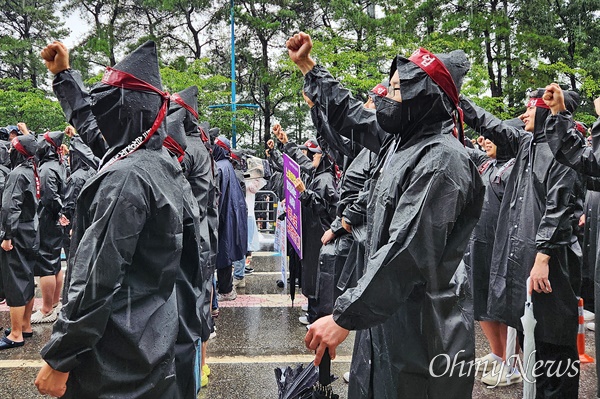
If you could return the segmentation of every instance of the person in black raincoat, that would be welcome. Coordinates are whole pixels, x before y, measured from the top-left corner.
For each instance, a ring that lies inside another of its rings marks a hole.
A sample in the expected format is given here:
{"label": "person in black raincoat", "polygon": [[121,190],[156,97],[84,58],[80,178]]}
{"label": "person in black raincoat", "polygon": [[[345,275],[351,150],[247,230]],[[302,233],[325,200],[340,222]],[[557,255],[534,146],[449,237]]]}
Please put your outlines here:
{"label": "person in black raincoat", "polygon": [[[204,297],[204,273],[208,259],[208,252],[202,248],[203,243],[200,236],[200,215],[198,205],[188,181],[184,179],[183,196],[183,245],[180,268],[176,283],[179,326],[175,350],[175,360],[178,392],[181,399],[186,398],[191,399],[196,397],[200,388],[200,382],[196,378],[200,370],[200,359],[201,351],[200,342],[205,322],[203,311]],[[186,93],[177,93],[172,96],[172,101],[167,118],[168,135],[163,144],[184,168],[185,150],[187,146],[185,123],[188,111],[184,105],[188,105],[183,98],[188,97]],[[196,96],[189,96],[196,100]]]}
{"label": "person in black raincoat", "polygon": [[32,337],[31,317],[34,301],[34,277],[33,273],[39,242],[37,234],[38,228],[37,207],[40,195],[39,190],[39,178],[34,156],[37,150],[37,142],[32,135],[16,136],[12,142],[12,147],[10,151],[10,159],[13,169],[8,176],[2,197],[2,207],[0,215],[2,234],[2,250],[0,254],[0,266],[6,301],[10,311],[10,333],[0,339],[0,350],[23,346],[25,336]]}
{"label": "person in black raincoat", "polygon": [[[551,110],[551,115],[547,118],[546,131],[546,137],[553,154],[558,162],[568,166],[588,177],[600,178],[600,96],[593,101],[598,118],[591,128],[592,146],[588,146],[578,133],[571,112],[566,105],[565,95],[559,85],[553,84],[545,88],[544,99]],[[596,267],[594,276],[595,306],[596,313],[600,312],[600,267]],[[600,364],[596,361],[596,367],[598,379],[597,396],[600,396]],[[600,330],[596,327],[595,332],[596,342],[600,342]],[[596,346],[596,359],[600,356],[600,348]],[[555,284],[551,281],[553,289]]]}
{"label": "person in black raincoat", "polygon": [[93,151],[101,152],[103,145],[107,149],[100,170],[84,187],[79,195],[69,268],[70,283],[66,300],[49,341],[40,353],[46,363],[37,375],[36,384],[40,392],[67,398],[177,398],[174,351],[178,328],[175,282],[179,272],[182,249],[183,223],[183,194],[184,178],[181,168],[163,147],[165,136],[163,121],[167,110],[169,95],[162,91],[155,43],[147,41],[105,73],[100,83],[93,87],[89,94],[84,90],[76,73],[69,69],[67,48],[55,41],[42,50],[42,56],[49,70],[55,75],[53,88],[69,120]]}
{"label": "person in black raincoat", "polygon": [[[497,146],[488,139],[484,139],[483,145],[485,152],[475,148],[467,150],[472,160],[478,168],[486,190],[484,202],[480,218],[473,231],[463,259],[469,274],[473,295],[474,319],[480,322],[483,331],[491,347],[491,353],[479,360],[479,364],[485,365],[501,364],[506,354],[507,332],[507,326],[489,316],[487,312],[490,287],[490,276],[492,255],[498,221],[498,216],[507,181],[514,165],[514,159],[505,153],[497,151]],[[521,380],[520,374],[513,372],[512,368],[505,369],[512,374],[508,383],[515,383]],[[492,373],[483,375],[483,381],[487,382],[488,375],[493,379]]]}
{"label": "person in black raincoat", "polygon": [[[516,128],[502,121],[465,99],[461,101],[466,123],[498,145],[498,151],[506,152],[515,157],[513,171],[507,182],[500,212],[492,258],[492,268],[487,312],[492,318],[523,332],[520,319],[523,314],[527,290],[533,289],[533,309],[537,324],[535,329],[536,361],[542,361],[536,377],[537,397],[578,397],[579,368],[576,341],[578,318],[578,298],[581,275],[581,250],[573,229],[573,221],[581,179],[578,173],[555,160],[546,139],[545,122],[550,112],[541,97],[544,90],[532,92],[524,117],[525,130]],[[555,360],[569,370],[561,376],[548,374]],[[569,92],[569,109],[575,109],[578,101],[577,93]],[[532,281],[532,287],[525,287],[528,276]]]}
{"label": "person in black raincoat", "polygon": [[213,147],[213,156],[218,169],[218,186],[220,191],[219,204],[219,229],[218,250],[216,266],[217,272],[217,290],[219,294],[218,300],[234,300],[237,296],[233,286],[232,263],[236,260],[243,259],[247,251],[247,205],[241,187],[229,158],[231,149],[229,140],[223,136],[218,136]]}
{"label": "person in black raincoat", "polygon": [[366,108],[309,57],[312,43],[308,35],[301,33],[289,39],[287,45],[290,56],[305,76],[304,91],[313,102],[327,107],[329,124],[340,133],[350,127],[366,147],[373,138],[381,148],[380,163],[375,174],[368,207],[370,254],[364,273],[356,287],[348,290],[338,298],[332,316],[324,317],[315,322],[306,335],[305,342],[308,348],[317,350],[315,364],[319,363],[326,347],[334,359],[336,346],[346,338],[349,330],[369,329],[356,345],[367,351],[370,362],[350,377],[349,398],[404,398],[471,397],[474,376],[450,373],[453,363],[474,359],[474,332],[466,270],[459,268],[463,253],[482,206],[484,189],[476,168],[469,159],[462,144],[452,135],[463,126],[455,120],[459,86],[469,67],[465,54],[459,51],[446,55],[434,55],[421,48],[408,59],[398,56],[391,65],[389,97],[376,99],[376,114]]}
{"label": "person in black raincoat", "polygon": [[273,129],[274,134],[283,145],[283,151],[299,164],[302,178],[296,180],[295,185],[301,203],[302,233],[301,285],[303,295],[308,298],[308,309],[307,316],[299,318],[302,324],[311,324],[319,318],[332,313],[333,304],[335,255],[332,247],[327,248],[324,252],[321,238],[330,227],[335,217],[336,205],[339,199],[337,176],[335,174],[334,163],[328,154],[323,152],[316,139],[309,139],[301,146],[288,140],[286,135],[278,123]]}
{"label": "person in black raincoat", "polygon": [[187,144],[182,164],[185,176],[190,185],[198,205],[199,215],[199,237],[202,253],[201,257],[203,281],[204,300],[200,307],[203,328],[201,336],[202,346],[202,387],[208,383],[208,375],[210,371],[206,363],[206,344],[210,335],[214,330],[214,321],[211,315],[211,301],[213,293],[213,282],[215,267],[217,246],[218,216],[216,212],[216,189],[214,172],[215,166],[210,151],[207,146],[209,139],[205,131],[207,127],[201,127],[198,122],[197,99],[199,89],[195,86],[191,86],[173,95],[172,102],[170,106],[170,114],[179,114],[182,119]]}
{"label": "person in black raincoat", "polygon": [[56,308],[58,307],[63,286],[64,274],[61,269],[61,262],[60,258],[62,246],[63,228],[60,223],[63,212],[67,177],[65,168],[62,163],[60,147],[65,133],[61,131],[55,131],[46,133],[40,137],[38,152],[41,196],[38,209],[39,221],[39,234],[40,244],[38,260],[34,272],[35,276],[40,276],[40,286],[43,300],[42,307],[32,315],[32,323],[42,323],[55,321],[57,317]]}

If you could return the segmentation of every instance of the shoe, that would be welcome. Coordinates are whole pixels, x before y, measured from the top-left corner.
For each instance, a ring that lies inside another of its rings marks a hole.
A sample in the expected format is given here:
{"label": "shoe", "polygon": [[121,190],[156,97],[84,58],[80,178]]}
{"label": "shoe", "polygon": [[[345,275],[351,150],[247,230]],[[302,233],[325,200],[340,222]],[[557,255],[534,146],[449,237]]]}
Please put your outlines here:
{"label": "shoe", "polygon": [[211,310],[211,314],[212,318],[216,319],[217,318],[218,318],[220,312],[218,308],[217,309],[213,309]]}
{"label": "shoe", "polygon": [[10,340],[6,337],[2,337],[0,340],[0,350],[9,349],[24,346],[24,341],[19,342]]}
{"label": "shoe", "polygon": [[208,339],[210,340],[216,338],[217,334],[216,331],[212,331],[214,332],[211,332]]}
{"label": "shoe", "polygon": [[31,317],[31,323],[33,324],[48,323],[53,322],[57,320],[57,314],[54,308],[47,314],[43,314],[41,310],[37,310]]}
{"label": "shoe", "polygon": [[301,310],[305,312],[308,312],[308,304],[306,303],[301,305]]}
{"label": "shoe", "polygon": [[499,361],[497,356],[491,353],[489,353],[483,357],[475,359],[475,365],[477,373],[486,373],[490,372],[500,364],[501,360]]}
{"label": "shoe", "polygon": [[254,268],[249,267],[245,267],[244,272],[247,275],[252,274],[254,272]]}
{"label": "shoe", "polygon": [[58,317],[58,315],[63,305],[61,301],[60,301],[53,305],[53,309],[55,309],[55,311]]}
{"label": "shoe", "polygon": [[246,283],[245,278],[240,279],[234,278],[233,281],[233,286],[236,288],[244,288],[246,287]]}
{"label": "shoe", "polygon": [[484,384],[488,385],[488,388],[499,387],[507,386],[522,382],[522,377],[517,368],[510,367],[506,363],[502,362],[498,367],[494,367],[491,372],[484,374],[481,380]]}
{"label": "shoe", "polygon": [[207,386],[209,381],[209,379],[207,375],[202,374],[201,379],[201,387],[203,388]]}
{"label": "shoe", "polygon": [[218,294],[218,301],[231,301],[236,299],[237,298],[237,294],[235,289],[232,289],[232,291],[226,294]]}
{"label": "shoe", "polygon": [[208,377],[210,376],[211,372],[211,371],[208,365],[206,364],[205,363],[202,367],[202,373]]}
{"label": "shoe", "polygon": [[350,372],[346,372],[343,374],[343,378],[344,382],[349,383],[350,376]]}
{"label": "shoe", "polygon": [[595,331],[595,322],[590,322],[586,324],[586,328],[591,331]]}
{"label": "shoe", "polygon": [[595,318],[595,314],[592,312],[584,309],[583,311],[584,321],[593,321]]}
{"label": "shoe", "polygon": [[299,317],[299,320],[301,324],[307,325],[311,324],[308,320],[307,316],[303,316]]}
{"label": "shoe", "polygon": [[[31,332],[22,332],[22,336],[25,338],[29,338],[33,337],[33,331]],[[9,336],[11,332],[11,328],[7,328],[4,333],[4,335],[8,337]]]}

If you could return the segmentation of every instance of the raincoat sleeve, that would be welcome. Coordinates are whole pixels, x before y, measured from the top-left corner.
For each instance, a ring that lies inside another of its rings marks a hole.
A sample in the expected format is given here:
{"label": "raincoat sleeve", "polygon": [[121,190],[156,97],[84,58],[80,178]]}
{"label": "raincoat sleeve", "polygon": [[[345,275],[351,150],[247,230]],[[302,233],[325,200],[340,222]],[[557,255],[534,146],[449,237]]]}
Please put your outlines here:
{"label": "raincoat sleeve", "polygon": [[350,159],[354,159],[363,148],[364,147],[353,140],[340,135],[333,131],[327,121],[327,116],[323,108],[319,106],[313,106],[311,109],[311,116],[313,124],[317,131],[318,136],[325,140],[326,143],[330,146],[332,150],[344,155]]}
{"label": "raincoat sleeve", "polygon": [[89,93],[84,88],[82,80],[78,72],[68,69],[57,74],[54,79],[53,84],[53,90],[64,112],[67,119],[75,128],[84,141],[98,158],[102,158],[108,149],[108,145],[104,139],[97,125],[96,119],[92,113],[90,104],[91,102]]}
{"label": "raincoat sleeve", "polygon": [[85,180],[73,174],[72,175],[67,182],[65,196],[65,204],[63,210],[66,217],[70,220],[73,218],[76,205],[77,198],[82,188],[85,183]]}
{"label": "raincoat sleeve", "polygon": [[551,116],[547,119],[545,132],[548,143],[557,161],[574,169],[588,176],[600,177],[600,153],[593,150],[600,147],[598,142],[600,139],[600,117],[592,127],[592,133],[593,147],[588,147],[582,139],[579,133],[576,131],[574,122],[570,113],[566,111]]}
{"label": "raincoat sleeve", "polygon": [[40,182],[43,189],[41,193],[40,204],[49,211],[52,216],[57,220],[59,215],[63,208],[63,201],[59,192],[59,179],[55,172],[50,169],[42,168],[40,171]]}
{"label": "raincoat sleeve", "polygon": [[337,216],[332,223],[331,222],[330,228],[337,238],[338,237],[347,234],[348,232],[343,228],[342,223],[342,218],[339,216]]}
{"label": "raincoat sleeve", "polygon": [[41,352],[43,358],[53,369],[63,372],[68,372],[80,364],[79,357],[91,350],[103,335],[112,312],[113,307],[125,306],[126,301],[135,301],[137,294],[132,291],[132,297],[125,297],[127,290],[121,286],[127,269],[132,262],[140,234],[149,216],[149,207],[142,195],[130,194],[147,192],[148,188],[139,178],[126,174],[122,176],[115,176],[102,184],[102,189],[96,192],[91,204],[84,217],[89,218],[89,227],[83,234],[69,267],[72,273],[66,304],[63,308],[56,323],[50,340]]}
{"label": "raincoat sleeve", "polygon": [[369,258],[365,267],[365,273],[358,282],[356,287],[348,290],[337,300],[333,314],[335,322],[345,329],[354,330],[371,328],[383,322],[396,312],[402,302],[404,302],[417,286],[422,286],[430,293],[438,292],[440,286],[447,286],[452,278],[456,268],[447,268],[442,262],[447,248],[453,248],[453,243],[446,241],[454,228],[466,228],[455,223],[468,202],[466,194],[445,170],[432,167],[431,162],[421,162],[413,172],[405,184],[405,190],[396,201],[387,197],[380,198],[386,203],[378,205],[391,207],[395,210],[389,224],[375,227],[384,230],[376,233],[387,239]]}
{"label": "raincoat sleeve", "polygon": [[491,158],[486,155],[486,153],[480,150],[471,148],[465,147],[465,149],[471,160],[476,166],[480,167],[487,162],[491,160]]}
{"label": "raincoat sleeve", "polygon": [[9,184],[3,193],[2,200],[2,217],[1,219],[3,223],[2,228],[4,235],[3,239],[7,240],[12,239],[19,226],[19,218],[21,214],[24,197],[24,193],[26,190],[27,183],[24,177],[20,174],[15,174],[16,178],[13,184]]}
{"label": "raincoat sleeve", "polygon": [[347,138],[353,140],[372,151],[378,153],[382,143],[387,135],[377,124],[375,110],[366,109],[361,101],[353,97],[349,90],[345,89],[324,67],[317,65],[305,75],[304,88],[305,93],[315,105],[322,108],[328,123],[331,128]]}
{"label": "raincoat sleeve", "polygon": [[571,244],[572,234],[572,218],[577,206],[577,202],[584,199],[579,197],[584,193],[577,188],[582,185],[580,177],[576,171],[568,167],[557,162],[553,161],[550,166],[546,183],[546,189],[547,193],[545,207],[545,211],[538,226],[536,237],[536,246],[538,251],[547,255],[552,255],[552,249]]}
{"label": "raincoat sleeve", "polygon": [[289,142],[284,145],[283,149],[285,153],[291,157],[300,167],[302,171],[307,174],[311,174],[315,169],[310,159],[302,153],[297,144],[293,142]]}
{"label": "raincoat sleeve", "polygon": [[272,167],[274,169],[278,171],[282,171],[283,169],[283,161],[281,152],[276,148],[274,148],[274,149],[270,151],[270,155],[269,160]]}
{"label": "raincoat sleeve", "polygon": [[497,147],[497,155],[498,159],[507,159],[514,158],[519,150],[519,146],[522,140],[527,133],[517,128],[511,126],[507,124],[482,108],[474,104],[470,99],[461,96],[460,105],[464,114],[464,121],[467,125],[486,138],[491,140]]}
{"label": "raincoat sleeve", "polygon": [[346,207],[343,211],[342,216],[350,225],[355,226],[363,225],[366,221],[368,199],[369,197],[369,189],[364,189],[359,192],[355,201],[350,205]]}

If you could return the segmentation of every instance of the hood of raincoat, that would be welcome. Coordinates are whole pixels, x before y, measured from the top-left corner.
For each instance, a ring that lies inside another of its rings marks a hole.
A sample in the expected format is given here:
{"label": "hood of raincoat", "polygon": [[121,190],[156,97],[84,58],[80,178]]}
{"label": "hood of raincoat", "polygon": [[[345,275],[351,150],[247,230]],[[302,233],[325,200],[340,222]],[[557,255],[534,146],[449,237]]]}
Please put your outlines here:
{"label": "hood of raincoat", "polygon": [[[11,148],[9,154],[12,169],[19,165],[25,161],[34,157],[36,153],[38,148],[38,144],[35,138],[31,135],[22,135],[14,138],[11,143]],[[22,153],[16,149],[17,143],[22,147],[26,154]]]}
{"label": "hood of raincoat", "polygon": [[9,155],[9,151],[7,146],[2,142],[0,142],[0,164],[10,168],[11,165]]}
{"label": "hood of raincoat", "polygon": [[[535,116],[534,131],[534,142],[546,142],[545,127],[546,121],[551,112],[547,106],[541,105],[543,102],[538,101],[537,104]],[[573,114],[578,107],[580,100],[579,94],[573,91],[565,90],[563,92],[566,109]],[[530,99],[542,99],[546,89],[540,88],[528,94]]]}
{"label": "hood of raincoat", "polygon": [[[213,154],[214,162],[224,159],[229,159],[231,148],[229,140],[224,136],[219,136],[214,139]],[[210,129],[211,133],[214,129],[218,129],[219,128]],[[211,135],[212,138],[212,132]]]}
{"label": "hood of raincoat", "polygon": [[[133,90],[115,86],[101,82],[93,87],[90,93],[91,97],[91,108],[101,132],[110,148],[111,155],[125,147],[152,127],[159,114],[164,98],[155,91],[139,89]],[[113,70],[124,72],[151,85],[162,92],[162,84],[160,76],[156,47],[154,42],[148,41],[139,47],[111,69],[106,71],[103,79],[110,77]],[[158,129],[143,146],[155,149],[159,148],[166,135],[162,122]]]}
{"label": "hood of raincoat", "polygon": [[59,149],[62,144],[64,136],[64,131],[53,131],[42,134],[38,137],[38,141],[37,158],[40,165],[48,161],[53,160],[59,160]]}
{"label": "hood of raincoat", "polygon": [[[177,93],[173,94],[169,108],[168,117],[175,113],[183,113],[184,115],[181,126],[184,134],[189,135],[196,133],[197,135],[199,129],[198,118],[198,90],[197,86],[191,86]],[[170,134],[172,130],[171,125],[168,128]]]}
{"label": "hood of raincoat", "polygon": [[[402,56],[397,56],[393,61],[390,70],[390,80],[396,71],[399,75],[401,98],[401,131],[399,135],[403,144],[417,136],[422,137],[434,134],[439,134],[443,127],[447,126],[448,122],[452,123],[452,116],[456,108],[453,102],[441,87],[416,63]],[[462,50],[456,50],[446,54],[438,54],[432,55],[441,61],[449,72],[458,92],[459,92],[464,78],[470,67],[470,63]],[[377,112],[385,104],[392,100],[374,95]],[[434,125],[438,128],[432,129],[424,127]],[[452,129],[443,129],[445,133],[449,133]]]}
{"label": "hood of raincoat", "polygon": [[100,159],[94,156],[93,152],[91,150],[83,141],[80,136],[73,136],[70,141],[69,162],[71,174],[80,169],[89,170],[87,169],[97,170],[100,164]]}

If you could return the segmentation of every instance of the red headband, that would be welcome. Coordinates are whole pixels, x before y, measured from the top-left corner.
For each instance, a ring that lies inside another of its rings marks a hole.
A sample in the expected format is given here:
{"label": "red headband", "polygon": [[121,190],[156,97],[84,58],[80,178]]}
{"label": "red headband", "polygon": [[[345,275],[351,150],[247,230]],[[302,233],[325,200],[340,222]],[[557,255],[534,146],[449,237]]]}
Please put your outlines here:
{"label": "red headband", "polygon": [[167,136],[163,142],[164,147],[178,158],[178,162],[182,163],[185,153],[184,149],[179,145],[176,140],[169,136]]}
{"label": "red headband", "polygon": [[45,141],[51,144],[55,149],[59,157],[59,163],[62,164],[63,158],[63,156],[61,148],[58,146],[56,144],[49,135],[49,132],[45,132],[43,136]]}
{"label": "red headband", "polygon": [[527,108],[533,107],[537,107],[546,109],[550,109],[548,105],[544,102],[543,98],[530,98],[527,105]]}
{"label": "red headband", "polygon": [[195,110],[182,99],[178,93],[174,93],[176,94],[171,95],[171,100],[175,102],[187,110],[198,119],[198,112]]}
{"label": "red headband", "polygon": [[231,158],[237,161],[241,161],[241,158],[235,154],[236,153],[231,152]]}
{"label": "red headband", "polygon": [[228,147],[226,143],[223,142],[217,138],[216,138],[214,143],[220,147],[224,149],[228,152],[230,153],[231,151],[230,147]]}
{"label": "red headband", "polygon": [[28,152],[17,138],[16,136],[11,142],[11,145],[20,153],[29,159],[33,160],[32,161],[34,173],[34,177],[36,189],[36,198],[39,199],[41,198],[41,191],[40,187],[41,185],[36,163],[33,155]]}
{"label": "red headband", "polygon": [[206,133],[202,127],[198,126],[199,131],[201,136],[201,140],[205,143],[209,141],[209,139]]}
{"label": "red headband", "polygon": [[371,90],[373,93],[379,96],[383,97],[387,96],[388,92],[387,88],[382,85],[383,84],[378,84]]}
{"label": "red headband", "polygon": [[460,100],[457,87],[450,73],[442,61],[429,51],[421,47],[412,54],[408,59],[418,66],[437,84],[453,103],[458,113],[458,120],[453,116],[456,128],[454,134],[464,145],[463,120],[463,112],[459,105]]}

